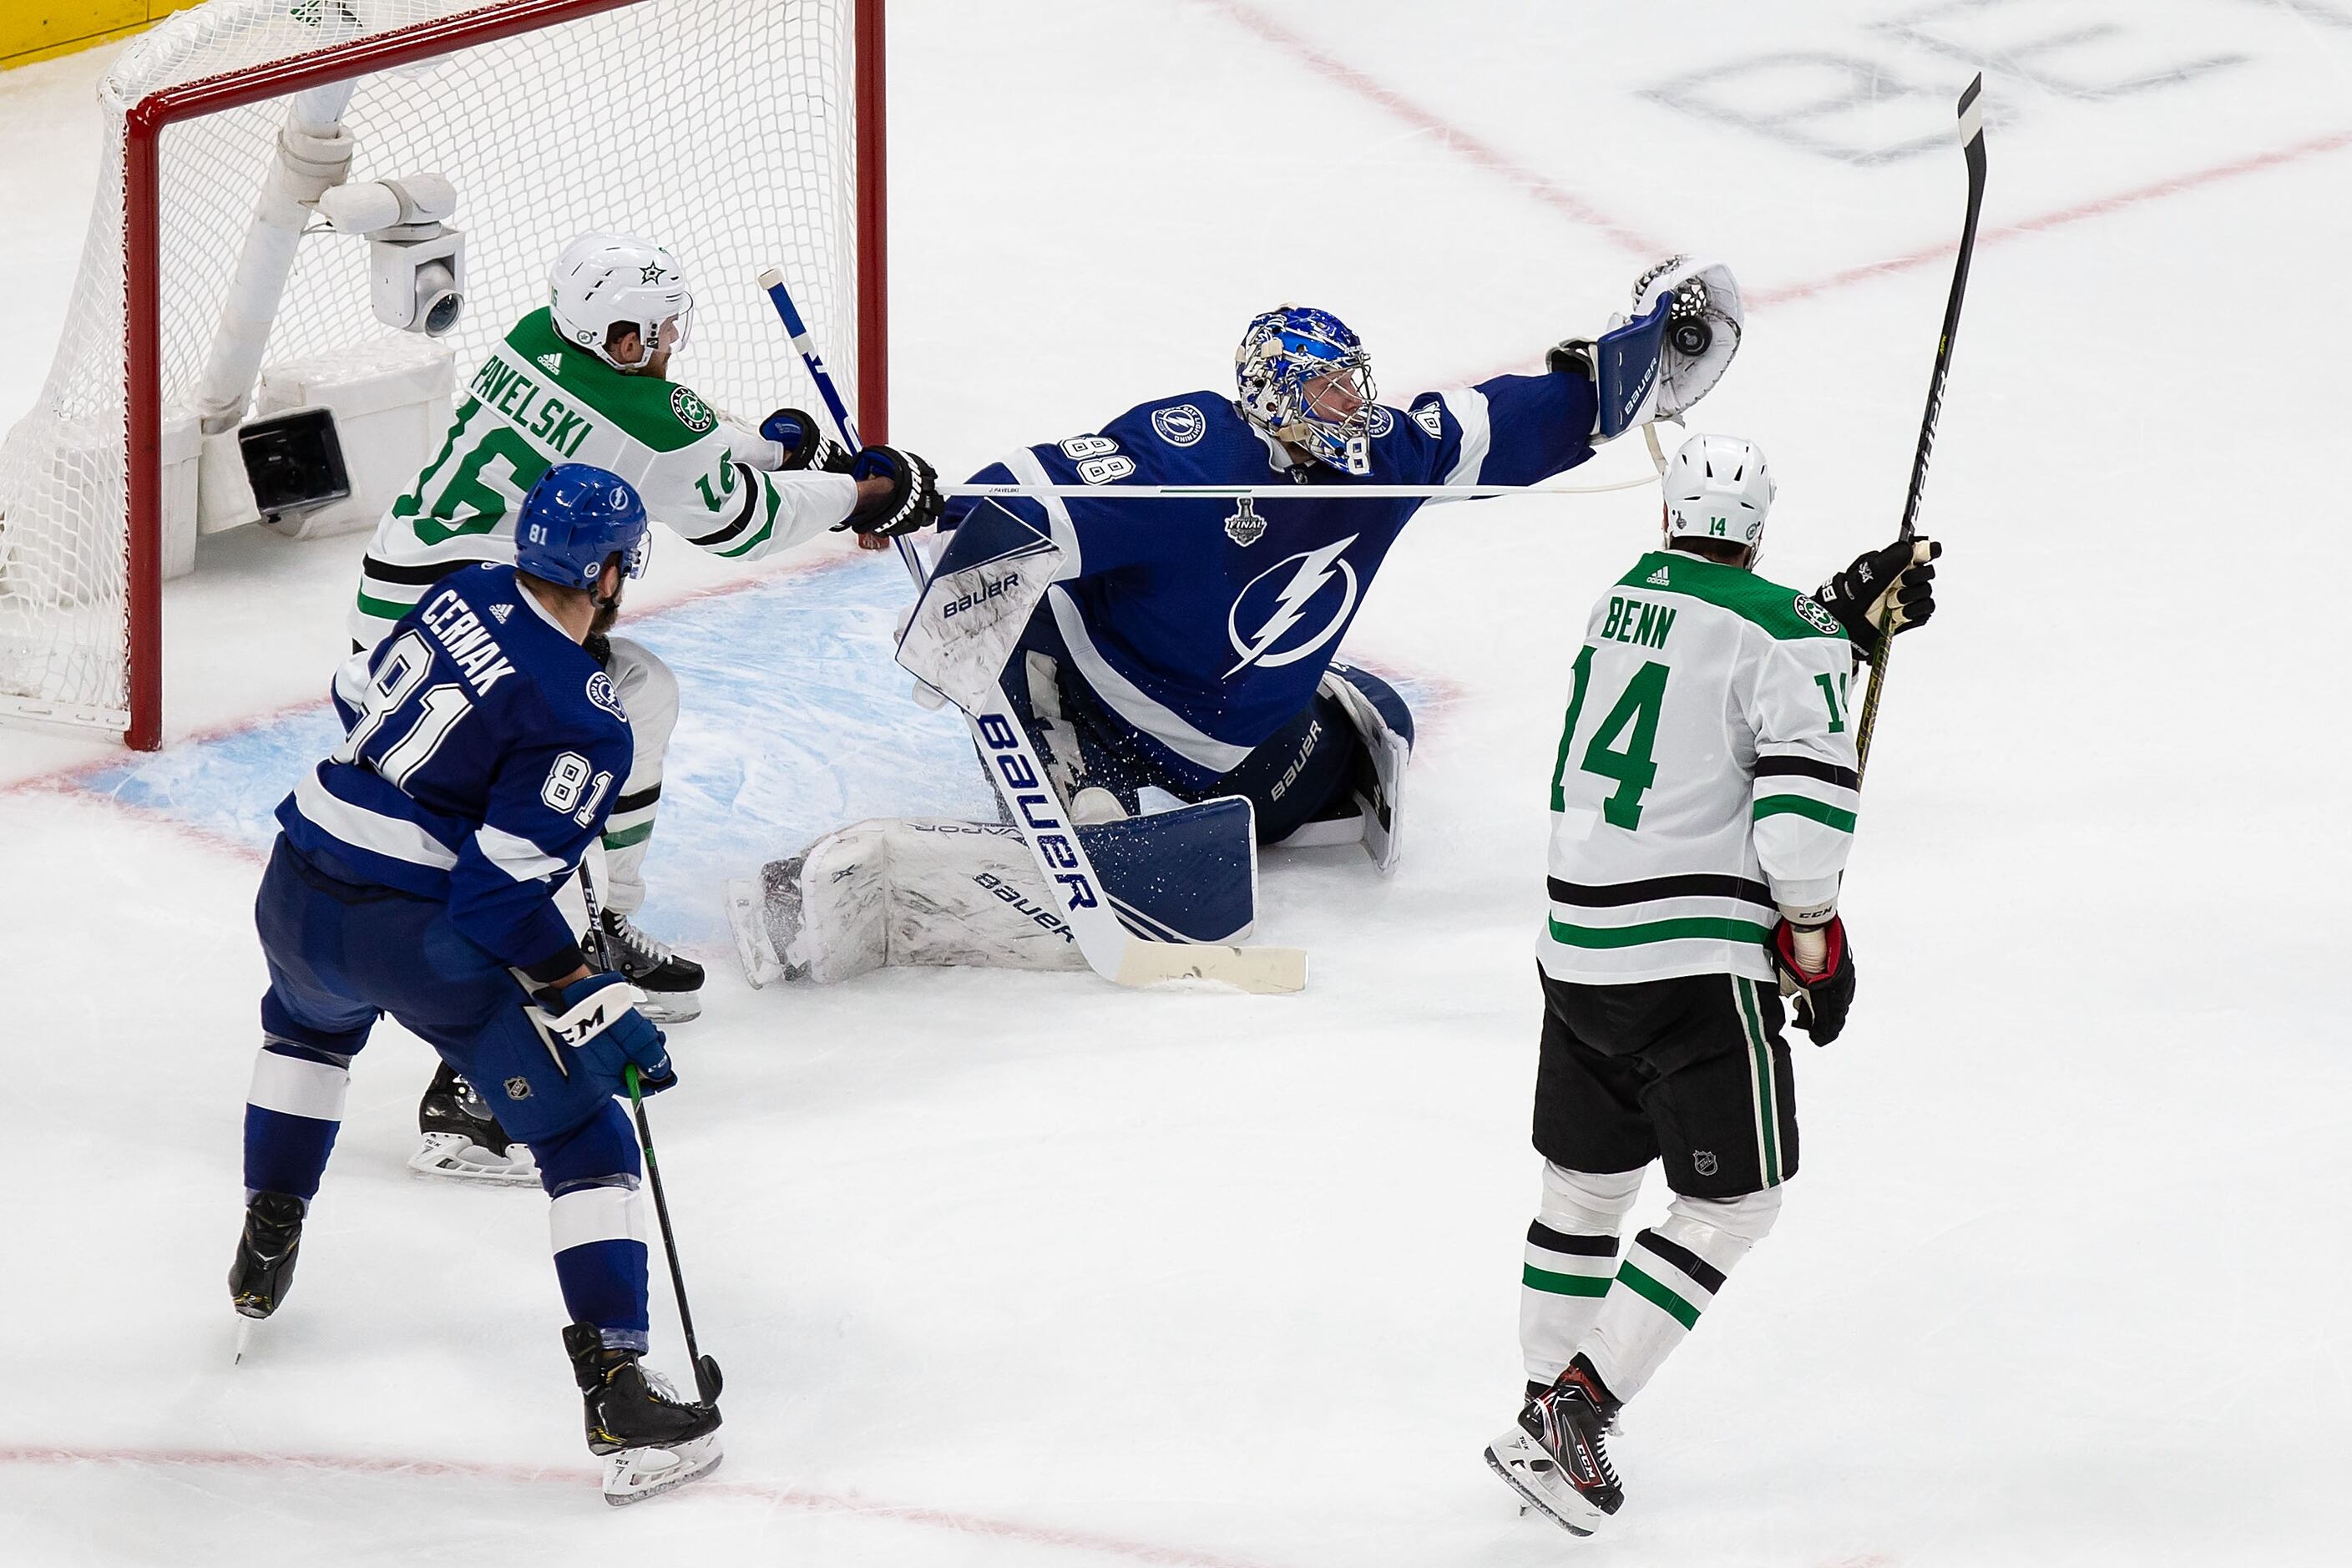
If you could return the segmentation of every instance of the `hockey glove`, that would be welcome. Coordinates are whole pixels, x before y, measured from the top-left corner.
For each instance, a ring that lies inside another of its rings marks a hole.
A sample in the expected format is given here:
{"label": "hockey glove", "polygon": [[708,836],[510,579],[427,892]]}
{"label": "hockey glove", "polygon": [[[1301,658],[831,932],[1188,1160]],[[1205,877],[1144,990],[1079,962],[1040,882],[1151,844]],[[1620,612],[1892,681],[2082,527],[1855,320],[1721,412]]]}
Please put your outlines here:
{"label": "hockey glove", "polygon": [[891,482],[889,493],[857,508],[843,525],[864,536],[896,538],[936,523],[945,507],[933,467],[915,454],[892,447],[868,446],[856,453],[849,474],[856,479],[886,479]]}
{"label": "hockey glove", "polygon": [[1895,633],[1925,622],[1935,613],[1933,562],[1941,554],[1940,542],[1920,536],[1909,542],[1900,541],[1864,554],[1817,589],[1813,596],[1845,629],[1857,654],[1865,660],[1874,659],[1884,628],[1891,616]]}
{"label": "hockey glove", "polygon": [[760,426],[760,435],[782,447],[783,457],[777,468],[783,471],[812,470],[847,475],[851,472],[853,458],[841,445],[824,437],[816,418],[803,411],[787,407],[771,414]]}
{"label": "hockey glove", "polygon": [[674,1086],[677,1081],[662,1032],[636,1009],[646,994],[619,973],[594,974],[564,986],[547,986],[534,994],[538,1026],[553,1046],[572,1051],[572,1071],[586,1070],[593,1081],[616,1095],[624,1090],[624,1065],[634,1061],[641,1071],[641,1093],[650,1095]]}
{"label": "hockey glove", "polygon": [[1855,971],[1841,917],[1832,916],[1826,926],[1800,929],[1784,918],[1778,922],[1765,943],[1780,977],[1782,993],[1794,995],[1794,1020],[1818,1046],[1826,1046],[1839,1037],[1846,1022],[1855,992]]}
{"label": "hockey glove", "polygon": [[1653,311],[1664,291],[1672,289],[1675,298],[1664,335],[1656,405],[1656,417],[1676,420],[1706,395],[1722,377],[1738,351],[1744,324],[1744,308],[1739,289],[1729,268],[1719,263],[1675,255],[1646,271],[1634,284],[1632,316],[1638,319]]}

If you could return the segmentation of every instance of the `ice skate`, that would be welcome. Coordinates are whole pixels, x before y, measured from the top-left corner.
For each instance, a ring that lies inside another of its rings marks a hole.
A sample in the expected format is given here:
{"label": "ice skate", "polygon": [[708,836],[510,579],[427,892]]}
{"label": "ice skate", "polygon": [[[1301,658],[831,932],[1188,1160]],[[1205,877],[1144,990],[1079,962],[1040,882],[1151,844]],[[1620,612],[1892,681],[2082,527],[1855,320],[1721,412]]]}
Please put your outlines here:
{"label": "ice skate", "polygon": [[698,1017],[701,1010],[700,992],[706,973],[700,965],[679,955],[616,910],[605,908],[598,914],[605,959],[647,994],[638,1011],[656,1024],[682,1023]]}
{"label": "ice skate", "polygon": [[420,1146],[408,1161],[409,1167],[419,1173],[499,1184],[536,1185],[540,1175],[529,1147],[511,1139],[475,1089],[444,1061],[419,1103]]}
{"label": "ice skate", "polygon": [[259,1193],[249,1199],[245,1223],[227,1281],[235,1310],[248,1320],[267,1319],[278,1308],[290,1288],[307,1205],[303,1200],[285,1194]]}
{"label": "ice skate", "polygon": [[1605,1436],[1613,1425],[1620,1403],[1608,1394],[1589,1362],[1580,1355],[1551,1386],[1528,1400],[1514,1427],[1485,1450],[1487,1464],[1526,1503],[1575,1535],[1591,1536],[1621,1508],[1624,1496],[1605,1448]]}
{"label": "ice skate", "polygon": [[594,1326],[576,1323],[565,1328],[564,1338],[584,1400],[585,1432],[590,1450],[605,1460],[603,1488],[607,1503],[621,1507],[672,1489],[715,1468],[722,1456],[717,1431],[721,1420],[716,1405],[680,1400],[664,1380],[642,1368],[637,1352],[604,1346]]}

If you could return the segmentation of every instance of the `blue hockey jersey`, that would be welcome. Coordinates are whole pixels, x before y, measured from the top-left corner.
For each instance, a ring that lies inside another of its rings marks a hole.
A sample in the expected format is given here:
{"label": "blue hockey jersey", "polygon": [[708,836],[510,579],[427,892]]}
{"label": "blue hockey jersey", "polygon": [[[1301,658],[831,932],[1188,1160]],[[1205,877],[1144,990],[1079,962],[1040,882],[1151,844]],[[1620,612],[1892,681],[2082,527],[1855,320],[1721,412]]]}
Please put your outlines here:
{"label": "blue hockey jersey", "polygon": [[1296,468],[1280,445],[1256,431],[1228,395],[1204,390],[1137,406],[1091,434],[1025,448],[974,475],[974,483],[1101,484],[1103,499],[951,500],[945,521],[951,527],[979,505],[1001,506],[1053,538],[1065,552],[1056,580],[1034,615],[1021,645],[1062,660],[1179,775],[1205,787],[1307,707],[1394,539],[1423,503],[1421,500],[1118,500],[1119,483],[1233,485],[1297,481],[1327,499],[1355,485],[1531,484],[1587,460],[1595,407],[1592,383],[1579,374],[1500,376],[1465,390],[1424,394],[1402,409],[1375,405],[1370,426],[1370,474],[1359,479],[1317,464]]}
{"label": "blue hockey jersey", "polygon": [[372,651],[353,655],[334,677],[332,698],[348,731],[343,744],[300,780],[276,814],[290,847],[329,876],[446,901],[455,928],[505,964],[528,971],[576,963],[576,936],[552,900],[600,832],[633,758],[633,738],[612,679],[521,584],[512,565],[484,564],[444,576]]}

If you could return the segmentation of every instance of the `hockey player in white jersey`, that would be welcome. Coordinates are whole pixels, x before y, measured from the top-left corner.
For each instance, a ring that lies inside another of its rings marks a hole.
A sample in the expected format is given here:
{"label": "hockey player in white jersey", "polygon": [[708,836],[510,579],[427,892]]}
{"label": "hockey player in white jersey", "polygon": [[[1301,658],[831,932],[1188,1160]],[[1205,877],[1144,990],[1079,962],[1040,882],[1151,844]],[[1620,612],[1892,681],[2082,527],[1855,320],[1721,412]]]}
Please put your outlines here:
{"label": "hockey player in white jersey", "polygon": [[[578,460],[620,474],[642,495],[649,514],[708,552],[756,561],[835,528],[894,537],[932,523],[941,510],[935,475],[924,459],[897,448],[873,446],[853,456],[821,439],[810,416],[781,408],[753,431],[739,426],[667,372],[690,338],[693,298],[670,252],[644,239],[593,232],[570,242],[550,268],[550,304],[521,318],[473,373],[440,451],[383,517],[365,555],[350,626],[355,650],[370,649],[446,574],[475,562],[512,563],[520,500],[551,465]],[[609,958],[647,994],[647,1016],[672,1024],[698,1015],[703,970],[640,929],[630,917],[646,897],[643,871],[679,698],[676,677],[650,650],[633,639],[596,637],[589,648],[613,679],[635,736],[635,760],[604,833],[603,943]],[[533,1179],[525,1151],[508,1138],[485,1103],[445,1062],[419,1106],[423,1145],[411,1164],[429,1173],[523,1182]]]}
{"label": "hockey player in white jersey", "polygon": [[[1520,1418],[1485,1455],[1524,1500],[1575,1534],[1591,1534],[1620,1509],[1623,1494],[1605,1446],[1609,1426],[1711,1304],[1731,1269],[1770,1228],[1797,1162],[1797,1126],[1780,994],[1818,1046],[1838,1037],[1854,994],[1854,962],[1836,905],[1860,799],[1851,683],[1859,654],[1932,614],[1933,542],[1902,542],[1864,557],[1813,596],[1754,574],[1774,489],[1761,452],[1744,440],[1703,434],[1684,443],[1665,473],[1664,548],[1646,554],[1594,605],[1576,658],[1551,790],[1550,910],[1540,946],[1544,1010],[1533,1141],[1545,1160],[1541,1211],[1527,1234],[1519,1330],[1528,1381]],[[1620,1231],[1651,1163],[1661,1163],[1675,1195],[1663,1223],[1639,1233],[1619,1264]]]}

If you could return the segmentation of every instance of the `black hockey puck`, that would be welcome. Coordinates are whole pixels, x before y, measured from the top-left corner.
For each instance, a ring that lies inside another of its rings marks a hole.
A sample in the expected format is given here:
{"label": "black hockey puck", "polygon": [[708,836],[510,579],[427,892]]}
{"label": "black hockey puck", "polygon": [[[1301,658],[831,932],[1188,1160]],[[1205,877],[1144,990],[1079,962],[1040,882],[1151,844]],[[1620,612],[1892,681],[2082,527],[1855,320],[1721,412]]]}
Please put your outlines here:
{"label": "black hockey puck", "polygon": [[1694,358],[1705,354],[1712,344],[1713,334],[1711,325],[1702,318],[1694,316],[1672,321],[1668,330],[1669,340],[1675,352],[1686,357]]}

